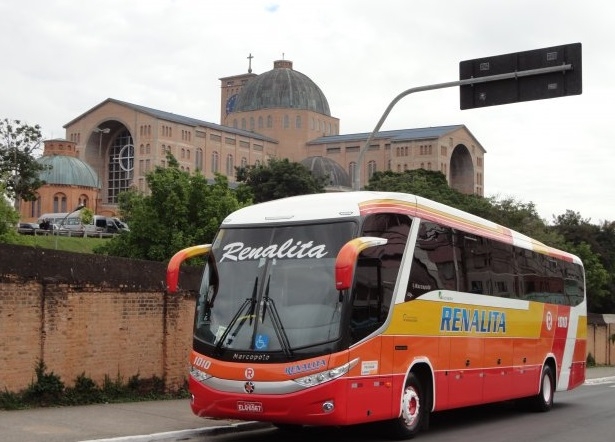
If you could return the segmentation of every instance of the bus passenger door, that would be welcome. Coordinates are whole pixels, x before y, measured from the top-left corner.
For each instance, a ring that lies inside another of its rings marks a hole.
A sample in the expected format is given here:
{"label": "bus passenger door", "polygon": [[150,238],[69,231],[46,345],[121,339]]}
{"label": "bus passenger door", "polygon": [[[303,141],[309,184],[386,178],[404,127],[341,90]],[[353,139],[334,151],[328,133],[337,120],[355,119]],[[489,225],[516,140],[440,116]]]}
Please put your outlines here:
{"label": "bus passenger door", "polygon": [[352,372],[352,378],[348,384],[347,407],[347,422],[351,424],[387,419],[391,418],[392,388],[391,363],[389,358],[381,353],[383,347],[382,342],[383,337],[379,336],[363,343],[351,350],[350,359],[359,358],[359,362]]}
{"label": "bus passenger door", "polygon": [[356,423],[390,418],[391,412],[392,379],[391,374],[391,358],[381,355],[383,335],[374,334],[384,323],[388,313],[389,305],[385,300],[382,279],[382,267],[381,260],[366,257],[362,255],[357,264],[354,288],[352,298],[352,309],[350,331],[352,342],[361,342],[351,350],[350,360],[358,358],[360,363],[352,371],[353,378],[349,384],[347,413],[348,423]]}

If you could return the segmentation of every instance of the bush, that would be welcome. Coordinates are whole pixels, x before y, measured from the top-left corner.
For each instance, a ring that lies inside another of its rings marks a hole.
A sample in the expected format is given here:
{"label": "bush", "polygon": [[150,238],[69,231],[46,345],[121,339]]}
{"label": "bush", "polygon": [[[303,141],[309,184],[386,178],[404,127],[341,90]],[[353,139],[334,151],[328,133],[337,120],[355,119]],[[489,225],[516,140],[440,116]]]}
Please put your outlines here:
{"label": "bush", "polygon": [[59,376],[52,372],[48,373],[46,365],[43,360],[38,360],[35,368],[36,382],[32,382],[26,390],[24,396],[25,402],[42,406],[59,403],[64,391],[64,385]]}
{"label": "bush", "polygon": [[586,361],[587,367],[594,367],[596,364],[594,356],[590,353],[588,353]]}
{"label": "bush", "polygon": [[0,393],[0,409],[11,410],[42,406],[77,405],[112,402],[132,402],[136,401],[185,398],[189,397],[186,382],[181,390],[167,393],[165,380],[156,376],[149,378],[140,378],[139,374],[132,376],[127,383],[123,382],[122,376],[118,373],[115,379],[105,374],[104,385],[100,387],[83,373],[76,377],[73,387],[66,388],[60,377],[52,372],[47,372],[46,364],[41,360],[36,363],[35,370],[36,380],[32,381],[28,388],[18,393],[13,393],[6,390]]}
{"label": "bush", "polygon": [[78,405],[98,403],[103,402],[103,395],[101,389],[97,386],[93,380],[85,376],[84,372],[76,378],[74,387],[66,389],[64,397],[62,402],[67,405]]}
{"label": "bush", "polygon": [[10,392],[6,390],[0,394],[0,409],[7,410],[14,410],[21,409],[25,408],[22,399],[18,394]]}

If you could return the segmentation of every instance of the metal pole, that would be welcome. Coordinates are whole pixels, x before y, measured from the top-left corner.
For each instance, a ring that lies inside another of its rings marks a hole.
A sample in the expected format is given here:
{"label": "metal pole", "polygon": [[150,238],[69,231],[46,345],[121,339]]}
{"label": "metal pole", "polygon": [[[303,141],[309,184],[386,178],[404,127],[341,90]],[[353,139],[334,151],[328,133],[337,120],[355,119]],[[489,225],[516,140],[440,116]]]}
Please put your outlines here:
{"label": "metal pole", "polygon": [[564,65],[508,73],[475,78],[411,88],[401,93],[394,98],[388,106],[374,129],[370,134],[360,151],[357,163],[357,168],[353,185],[353,190],[360,190],[361,175],[365,153],[368,149],[371,142],[380,129],[394,106],[404,97],[412,93],[446,88],[467,85],[489,82],[493,81],[537,75],[555,72],[573,70],[572,64],[562,64]]}
{"label": "metal pole", "polygon": [[66,215],[61,221],[55,234],[55,248],[57,251],[57,248],[59,232],[64,224],[66,220],[71,214],[84,208],[86,206],[83,204],[79,204],[77,207],[70,212],[66,214]]}

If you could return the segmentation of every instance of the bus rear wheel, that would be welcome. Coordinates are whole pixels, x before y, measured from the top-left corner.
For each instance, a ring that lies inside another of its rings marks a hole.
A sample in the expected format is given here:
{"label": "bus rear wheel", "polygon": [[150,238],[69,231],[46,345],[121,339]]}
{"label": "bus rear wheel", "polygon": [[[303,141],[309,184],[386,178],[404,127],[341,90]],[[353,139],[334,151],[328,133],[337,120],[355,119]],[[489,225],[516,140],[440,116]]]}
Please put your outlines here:
{"label": "bus rear wheel", "polygon": [[531,406],[535,411],[544,412],[548,411],[552,408],[555,388],[556,388],[555,381],[555,376],[553,371],[549,365],[545,365],[542,369],[539,394],[532,398]]}
{"label": "bus rear wheel", "polygon": [[425,424],[427,417],[427,413],[424,389],[421,383],[414,373],[410,373],[407,379],[405,387],[401,397],[401,415],[390,422],[391,436],[396,439],[410,439],[417,435],[418,433]]}

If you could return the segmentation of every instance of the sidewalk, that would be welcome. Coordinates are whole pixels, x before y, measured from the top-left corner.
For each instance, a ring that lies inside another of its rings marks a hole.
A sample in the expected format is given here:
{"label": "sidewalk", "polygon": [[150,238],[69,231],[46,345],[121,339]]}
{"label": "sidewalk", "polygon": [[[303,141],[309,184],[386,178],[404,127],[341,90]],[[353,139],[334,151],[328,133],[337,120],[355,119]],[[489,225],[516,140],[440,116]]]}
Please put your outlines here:
{"label": "sidewalk", "polygon": [[[221,434],[226,432],[245,431],[269,426],[263,423],[205,419],[197,417],[191,412],[188,399],[173,400],[51,408],[44,408],[14,411],[0,411],[0,439],[4,442],[72,442],[91,441],[124,442],[169,441],[209,434]],[[593,384],[605,381],[615,381],[615,367],[600,367],[587,369],[587,384]]]}

